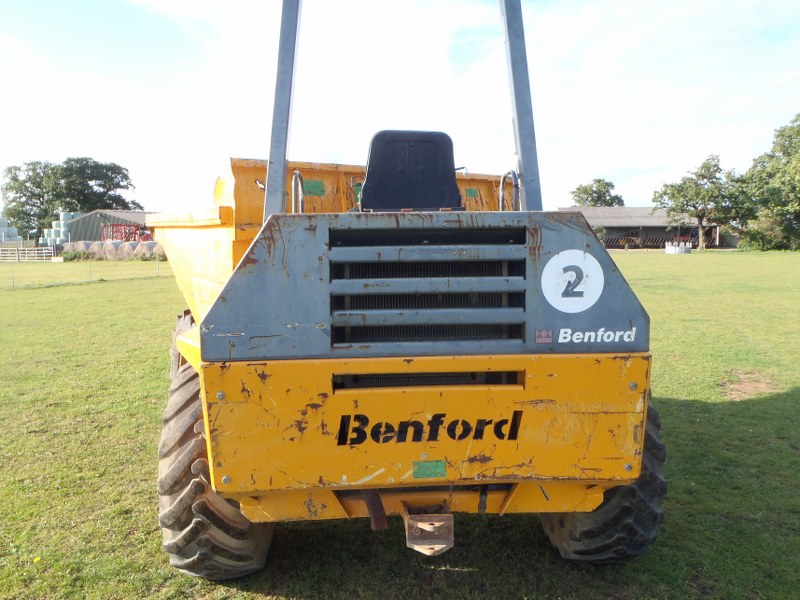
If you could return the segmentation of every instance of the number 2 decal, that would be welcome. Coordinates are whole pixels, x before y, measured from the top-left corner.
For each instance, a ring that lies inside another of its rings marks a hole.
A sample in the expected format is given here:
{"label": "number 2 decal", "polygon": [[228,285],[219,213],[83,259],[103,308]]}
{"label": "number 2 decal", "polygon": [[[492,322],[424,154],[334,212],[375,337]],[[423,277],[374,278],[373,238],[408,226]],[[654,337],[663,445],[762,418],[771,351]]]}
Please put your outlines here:
{"label": "number 2 decal", "polygon": [[562,298],[582,298],[585,293],[581,290],[577,290],[583,281],[584,275],[583,270],[577,265],[564,266],[562,270],[564,274],[573,273],[575,277],[567,280],[566,285],[561,295]]}
{"label": "number 2 decal", "polygon": [[541,277],[541,287],[543,295],[549,304],[561,312],[568,313],[579,313],[591,308],[599,299],[604,289],[604,274],[603,269],[597,259],[584,250],[568,249],[557,253],[551,257],[542,270]]}

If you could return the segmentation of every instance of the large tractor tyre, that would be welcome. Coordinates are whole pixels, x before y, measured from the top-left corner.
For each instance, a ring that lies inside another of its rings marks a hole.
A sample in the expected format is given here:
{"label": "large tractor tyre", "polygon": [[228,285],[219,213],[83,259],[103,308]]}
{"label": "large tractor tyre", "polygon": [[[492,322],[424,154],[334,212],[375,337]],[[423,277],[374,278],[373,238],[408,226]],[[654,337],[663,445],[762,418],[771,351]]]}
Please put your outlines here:
{"label": "large tractor tyre", "polygon": [[641,555],[657,537],[658,529],[664,518],[661,502],[666,493],[667,485],[663,475],[663,466],[665,459],[665,449],[660,437],[660,416],[651,405],[648,410],[642,469],[639,478],[631,484],[606,490],[603,503],[591,513],[540,513],[540,519],[550,540],[564,558],[600,564],[618,562]]}
{"label": "large tractor tyre", "polygon": [[[172,382],[169,399],[163,417],[163,426],[159,449],[159,473],[157,487],[159,498],[159,521],[163,535],[163,545],[169,556],[172,565],[187,574],[217,580],[239,577],[263,569],[274,532],[274,524],[253,524],[241,514],[236,503],[223,499],[211,488],[200,397],[200,384],[198,372],[188,363],[173,360],[176,370]],[[192,325],[191,316],[185,315],[179,317],[176,335]]]}
{"label": "large tractor tyre", "polygon": [[170,361],[171,365],[170,374],[170,379],[175,381],[180,367],[186,361],[177,348],[177,338],[184,333],[193,327],[195,323],[190,311],[187,309],[182,314],[178,315],[175,329],[172,334],[172,344],[170,352]]}

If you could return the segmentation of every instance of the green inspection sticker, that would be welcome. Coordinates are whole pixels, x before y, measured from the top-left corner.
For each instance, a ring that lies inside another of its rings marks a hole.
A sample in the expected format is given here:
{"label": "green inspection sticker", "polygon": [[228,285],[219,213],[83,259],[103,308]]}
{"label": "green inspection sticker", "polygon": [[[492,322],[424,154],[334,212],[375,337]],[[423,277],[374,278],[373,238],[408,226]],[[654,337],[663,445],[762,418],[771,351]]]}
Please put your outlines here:
{"label": "green inspection sticker", "polygon": [[446,475],[446,463],[442,460],[437,461],[414,461],[413,466],[413,476],[415,479],[430,478],[444,478]]}
{"label": "green inspection sticker", "polygon": [[325,195],[325,191],[324,182],[319,180],[305,180],[303,184],[303,191],[305,195],[310,196],[316,196],[320,197]]}

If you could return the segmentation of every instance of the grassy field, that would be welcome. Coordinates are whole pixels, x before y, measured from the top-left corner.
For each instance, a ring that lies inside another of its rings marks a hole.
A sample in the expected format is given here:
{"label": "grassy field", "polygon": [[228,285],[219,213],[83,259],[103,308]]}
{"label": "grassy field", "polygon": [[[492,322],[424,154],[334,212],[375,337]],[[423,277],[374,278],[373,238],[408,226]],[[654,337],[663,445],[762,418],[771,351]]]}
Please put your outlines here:
{"label": "grassy field", "polygon": [[[155,492],[156,450],[168,380],[167,356],[174,317],[185,306],[170,276],[154,277],[65,286],[9,290],[0,267],[0,487],[0,597],[5,598],[411,598],[718,598],[796,598],[800,585],[800,330],[800,253],[703,253],[669,256],[659,253],[620,252],[612,255],[651,315],[654,400],[662,415],[669,485],[663,534],[644,557],[620,566],[598,567],[567,563],[552,549],[535,516],[456,516],[456,548],[432,560],[405,549],[400,519],[392,519],[389,532],[372,533],[366,521],[306,523],[279,527],[265,571],[239,581],[215,584],[183,576],[169,567],[160,545]],[[19,266],[15,274],[39,286],[48,282],[44,270],[72,265]],[[130,277],[153,276],[154,264],[144,262]]]}
{"label": "grassy field", "polygon": [[164,261],[95,261],[91,260],[62,263],[43,262],[39,263],[28,263],[0,262],[0,290],[83,283],[171,275],[169,263]]}

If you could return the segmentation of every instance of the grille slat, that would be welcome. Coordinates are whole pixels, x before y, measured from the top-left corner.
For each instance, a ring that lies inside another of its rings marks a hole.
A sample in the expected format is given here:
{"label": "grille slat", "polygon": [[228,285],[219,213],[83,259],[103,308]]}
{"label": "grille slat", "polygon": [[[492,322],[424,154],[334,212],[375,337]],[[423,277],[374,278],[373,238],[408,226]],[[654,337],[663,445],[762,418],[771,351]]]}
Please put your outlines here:
{"label": "grille slat", "polygon": [[[455,294],[461,292],[471,293],[494,292],[523,292],[525,288],[525,280],[522,276],[508,277],[486,276],[463,276],[452,275],[444,277],[422,277],[366,278],[339,279],[331,281],[330,290],[333,295],[397,294],[408,294],[439,293]],[[351,274],[355,270],[353,265],[351,269]]]}
{"label": "grille slat", "polygon": [[491,261],[524,260],[527,255],[527,250],[524,246],[514,245],[484,245],[480,246],[462,245],[423,245],[419,246],[332,247],[329,252],[329,260],[334,263],[382,262],[435,261]]}

